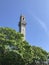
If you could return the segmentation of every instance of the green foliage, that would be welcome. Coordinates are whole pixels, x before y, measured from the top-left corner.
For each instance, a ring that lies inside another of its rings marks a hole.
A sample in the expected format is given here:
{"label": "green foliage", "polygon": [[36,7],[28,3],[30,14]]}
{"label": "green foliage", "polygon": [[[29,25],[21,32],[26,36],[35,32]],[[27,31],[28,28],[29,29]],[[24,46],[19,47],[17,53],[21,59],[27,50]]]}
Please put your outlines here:
{"label": "green foliage", "polygon": [[17,32],[14,30],[13,29],[0,27],[0,65],[29,65],[36,64],[38,60],[39,63],[43,63],[40,61],[44,61],[43,62],[47,60],[47,57],[48,53],[44,50],[38,47],[29,45],[29,43],[25,41],[23,41],[23,35],[21,33]]}
{"label": "green foliage", "polygon": [[47,61],[47,55],[48,53],[46,51],[39,47],[33,46],[32,45],[33,54],[34,52],[33,60],[31,64],[37,65],[35,64],[39,63],[42,64],[42,63]]}

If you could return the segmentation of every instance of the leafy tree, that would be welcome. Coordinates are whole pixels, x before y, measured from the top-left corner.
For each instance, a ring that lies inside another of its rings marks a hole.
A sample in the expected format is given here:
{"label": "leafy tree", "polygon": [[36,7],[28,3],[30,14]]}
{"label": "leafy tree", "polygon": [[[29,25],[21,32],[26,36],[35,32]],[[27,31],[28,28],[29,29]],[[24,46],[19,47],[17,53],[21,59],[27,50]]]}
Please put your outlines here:
{"label": "leafy tree", "polygon": [[41,64],[47,60],[47,57],[48,53],[46,51],[39,47],[29,45],[29,43],[28,42],[23,40],[23,34],[20,33],[15,31],[16,30],[14,30],[10,28],[9,28],[5,27],[7,28],[1,27],[0,28],[0,65],[34,65],[38,64],[36,63]]}

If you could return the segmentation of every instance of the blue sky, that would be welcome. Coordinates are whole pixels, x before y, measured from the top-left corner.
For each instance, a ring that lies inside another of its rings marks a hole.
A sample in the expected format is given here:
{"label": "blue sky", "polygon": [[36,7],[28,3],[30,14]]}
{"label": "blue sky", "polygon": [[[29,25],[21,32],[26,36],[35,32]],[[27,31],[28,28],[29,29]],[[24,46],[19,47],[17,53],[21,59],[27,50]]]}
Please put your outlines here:
{"label": "blue sky", "polygon": [[0,0],[0,26],[5,27],[9,27],[15,29],[17,31],[19,31],[18,22],[19,22],[19,18],[21,14],[25,16],[27,25],[26,28],[26,40],[32,45],[38,46],[41,47],[47,51],[49,51],[49,0]]}

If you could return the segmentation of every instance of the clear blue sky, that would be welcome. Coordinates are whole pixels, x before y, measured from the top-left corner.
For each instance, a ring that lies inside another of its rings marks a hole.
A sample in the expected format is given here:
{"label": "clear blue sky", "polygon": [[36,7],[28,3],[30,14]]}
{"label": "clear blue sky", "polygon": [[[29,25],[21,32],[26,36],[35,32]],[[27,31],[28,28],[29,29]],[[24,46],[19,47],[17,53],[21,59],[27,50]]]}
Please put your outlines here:
{"label": "clear blue sky", "polygon": [[49,0],[0,0],[0,26],[9,27],[15,29],[17,32],[19,30],[18,26],[19,18],[21,14],[25,16],[27,24],[26,29],[26,40],[32,45],[33,45],[41,47],[46,50],[49,51]]}

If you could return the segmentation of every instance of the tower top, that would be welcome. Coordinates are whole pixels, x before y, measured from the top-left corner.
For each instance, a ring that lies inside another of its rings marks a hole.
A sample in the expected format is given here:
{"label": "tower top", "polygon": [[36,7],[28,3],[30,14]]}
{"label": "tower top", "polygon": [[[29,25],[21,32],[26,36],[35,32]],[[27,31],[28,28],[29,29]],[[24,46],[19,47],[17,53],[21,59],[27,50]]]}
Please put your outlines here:
{"label": "tower top", "polygon": [[25,17],[21,15],[20,17],[19,26],[22,25],[26,25],[25,18]]}

